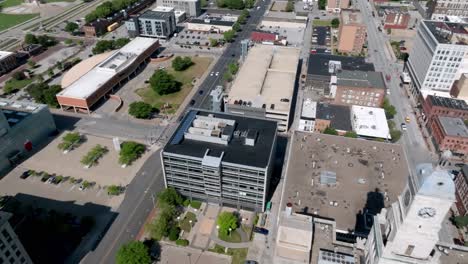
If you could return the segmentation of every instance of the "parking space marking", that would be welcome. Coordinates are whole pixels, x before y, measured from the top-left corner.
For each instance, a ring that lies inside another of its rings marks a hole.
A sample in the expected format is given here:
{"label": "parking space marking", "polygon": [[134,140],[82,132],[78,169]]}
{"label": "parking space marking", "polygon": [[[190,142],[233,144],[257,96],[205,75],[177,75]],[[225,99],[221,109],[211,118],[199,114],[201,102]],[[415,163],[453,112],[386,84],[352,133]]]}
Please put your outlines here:
{"label": "parking space marking", "polygon": [[67,191],[69,192],[73,190],[76,186],[77,185],[72,185],[72,187]]}

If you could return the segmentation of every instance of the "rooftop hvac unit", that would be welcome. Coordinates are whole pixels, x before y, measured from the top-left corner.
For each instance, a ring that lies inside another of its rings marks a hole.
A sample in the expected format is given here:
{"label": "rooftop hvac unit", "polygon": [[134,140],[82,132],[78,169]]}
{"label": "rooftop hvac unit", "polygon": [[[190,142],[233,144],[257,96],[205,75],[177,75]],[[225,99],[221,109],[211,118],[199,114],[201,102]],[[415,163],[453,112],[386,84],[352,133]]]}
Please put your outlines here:
{"label": "rooftop hvac unit", "polygon": [[335,172],[327,171],[321,171],[320,176],[320,183],[323,184],[336,184],[337,180],[336,179],[336,174]]}

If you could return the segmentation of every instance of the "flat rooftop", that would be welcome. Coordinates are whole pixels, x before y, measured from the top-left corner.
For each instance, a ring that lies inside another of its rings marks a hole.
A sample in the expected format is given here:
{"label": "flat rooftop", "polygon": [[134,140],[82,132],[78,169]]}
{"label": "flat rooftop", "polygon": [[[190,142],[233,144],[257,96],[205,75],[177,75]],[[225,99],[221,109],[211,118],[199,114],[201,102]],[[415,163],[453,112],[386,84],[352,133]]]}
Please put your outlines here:
{"label": "flat rooftop", "polygon": [[5,51],[0,51],[0,60],[5,58],[6,57],[11,56],[9,55],[13,54],[13,52]]}
{"label": "flat rooftop", "polygon": [[384,80],[381,72],[367,71],[360,71],[342,70],[337,73],[337,85],[342,86],[356,87],[373,88],[385,89],[386,88]]}
{"label": "flat rooftop", "polygon": [[317,102],[315,101],[313,101],[309,98],[305,98],[303,101],[302,109],[301,114],[301,118],[311,119],[315,119],[316,118],[317,106]]}
{"label": "flat rooftop", "polygon": [[360,136],[368,137],[383,138],[390,139],[390,133],[384,109],[380,108],[361,106],[353,105],[351,108],[351,121],[353,124],[353,130]]}
{"label": "flat rooftop", "polygon": [[148,19],[165,20],[174,15],[174,14],[173,10],[164,10],[158,9],[160,10],[154,9],[152,10],[148,10],[139,16],[139,18],[144,19]]}
{"label": "flat rooftop", "polygon": [[103,58],[104,60],[90,69],[59,93],[56,95],[61,96],[82,99],[86,99],[97,91],[101,86],[105,84],[116,75],[134,62],[136,58],[158,41],[158,39],[137,37],[119,50],[115,51],[107,57]]}
{"label": "flat rooftop", "polygon": [[218,19],[211,18],[209,19],[205,19],[193,18],[189,20],[188,19],[187,23],[200,24],[214,25],[223,26],[233,26],[235,22]]}
{"label": "flat rooftop", "polygon": [[307,72],[311,75],[317,75],[330,76],[333,74],[329,70],[330,61],[341,62],[341,70],[348,70],[371,71],[375,71],[374,65],[371,63],[367,63],[364,58],[358,57],[339,56],[335,55],[321,54],[310,54],[309,56]]}
{"label": "flat rooftop", "polygon": [[427,99],[425,100],[431,100],[429,101],[433,104],[431,105],[437,106],[460,110],[468,111],[468,105],[464,100],[452,98],[442,97],[438,96],[428,95]]}
{"label": "flat rooftop", "polygon": [[359,10],[343,9],[341,13],[341,23],[343,23],[343,25],[354,24],[362,24],[363,22],[362,16]]}
{"label": "flat rooftop", "polygon": [[467,23],[457,23],[453,22],[439,21],[423,20],[424,25],[426,26],[439,43],[444,44],[450,44],[467,45],[468,37],[468,33],[467,29],[468,25]]}
{"label": "flat rooftop", "polygon": [[330,126],[338,130],[347,131],[351,131],[352,129],[351,123],[351,119],[350,107],[345,105],[338,105],[321,102],[320,101],[317,105],[316,119],[330,120]]}
{"label": "flat rooftop", "polygon": [[442,127],[447,135],[449,136],[464,137],[468,137],[468,130],[464,122],[461,118],[455,118],[443,116],[437,116],[438,119],[442,126]]}
{"label": "flat rooftop", "polygon": [[16,125],[22,121],[22,120],[46,107],[46,105],[39,104],[23,101],[15,101],[4,99],[0,99],[0,112],[2,112],[11,128]]}
{"label": "flat rooftop", "polygon": [[228,97],[228,103],[232,104],[239,100],[252,102],[252,107],[260,108],[265,104],[267,108],[274,104],[274,111],[289,111],[293,93],[300,52],[298,48],[283,47],[270,45],[256,45],[249,50],[247,57],[240,70],[230,90]]}
{"label": "flat rooftop", "polygon": [[[207,151],[209,156],[222,156],[222,162],[226,162],[261,168],[267,167],[271,151],[273,150],[277,127],[277,123],[273,121],[229,114],[219,113],[197,110],[190,110],[186,115],[164,148],[164,152],[172,153],[200,158],[204,158]],[[254,145],[246,145],[246,139],[253,138]]]}
{"label": "flat rooftop", "polygon": [[[355,230],[357,214],[363,211],[366,205],[368,195],[378,189],[382,193],[386,193],[385,207],[396,201],[406,185],[409,172],[403,150],[400,145],[330,135],[300,132],[296,131],[293,135],[291,145],[291,151],[285,185],[283,203],[280,210],[284,210],[286,203],[293,203],[293,212],[301,212],[334,219],[336,223],[337,229],[345,231],[349,229]],[[321,184],[321,177],[324,173],[328,175],[336,174],[336,184]]]}

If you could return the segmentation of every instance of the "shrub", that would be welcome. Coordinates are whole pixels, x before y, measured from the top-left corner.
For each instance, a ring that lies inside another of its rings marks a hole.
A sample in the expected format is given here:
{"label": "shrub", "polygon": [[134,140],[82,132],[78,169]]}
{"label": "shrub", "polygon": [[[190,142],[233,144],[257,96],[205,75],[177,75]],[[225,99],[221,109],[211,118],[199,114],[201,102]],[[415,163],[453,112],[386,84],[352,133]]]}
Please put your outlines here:
{"label": "shrub", "polygon": [[141,156],[145,151],[145,146],[142,144],[131,141],[126,141],[121,144],[121,149],[119,155],[119,163],[122,164],[129,165],[131,164]]}
{"label": "shrub", "polygon": [[63,142],[59,143],[58,148],[61,150],[70,150],[74,148],[76,146],[78,146],[81,140],[81,135],[77,132],[69,132],[71,133],[67,133],[62,139],[62,141]]}
{"label": "shrub", "polygon": [[81,159],[81,163],[84,165],[89,166],[96,165],[101,157],[108,152],[108,151],[107,147],[103,146],[102,146],[98,144],[94,147]]}
{"label": "shrub", "polygon": [[119,195],[122,191],[122,187],[114,185],[111,185],[107,187],[107,191],[109,195]]}
{"label": "shrub", "polygon": [[327,127],[323,132],[323,134],[336,135],[338,135],[338,132],[336,131],[337,130],[331,127]]}
{"label": "shrub", "polygon": [[186,239],[179,239],[176,241],[176,245],[181,246],[187,246],[189,245],[189,241]]}
{"label": "shrub", "polygon": [[65,27],[64,30],[70,33],[74,32],[74,31],[78,30],[79,26],[79,25],[73,22],[68,22]]}

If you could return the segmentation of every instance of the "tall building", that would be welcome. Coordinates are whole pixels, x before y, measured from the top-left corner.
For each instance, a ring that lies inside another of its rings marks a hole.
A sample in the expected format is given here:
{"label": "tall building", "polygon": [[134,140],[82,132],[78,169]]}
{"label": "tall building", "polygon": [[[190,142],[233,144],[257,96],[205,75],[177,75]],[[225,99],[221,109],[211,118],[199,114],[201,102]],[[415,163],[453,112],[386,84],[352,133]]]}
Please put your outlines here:
{"label": "tall building", "polygon": [[468,212],[468,165],[466,164],[465,164],[455,177],[454,182],[455,182],[456,194],[456,204],[458,211],[459,215],[466,215]]}
{"label": "tall building", "polygon": [[343,10],[341,13],[341,21],[339,30],[338,51],[343,53],[360,54],[365,43],[367,34],[366,25],[364,24],[362,16],[359,10]]}
{"label": "tall building", "polygon": [[276,122],[263,119],[197,110],[191,110],[186,115],[166,145],[161,153],[165,183],[165,187],[173,187],[183,195],[192,199],[199,199],[218,204],[258,211],[263,211],[265,207],[267,194],[274,161],[276,138]]}
{"label": "tall building", "polygon": [[465,29],[468,24],[423,20],[419,25],[418,32],[413,46],[414,48],[410,51],[408,61],[405,65],[405,72],[408,72],[412,80],[411,85],[413,94],[421,94],[425,98],[428,94],[450,97],[449,93],[455,80],[459,80],[462,74],[468,72],[468,31]]}
{"label": "tall building", "polygon": [[427,11],[427,17],[436,20],[443,20],[447,16],[451,16],[468,17],[468,0],[437,0],[435,1],[430,1]]}
{"label": "tall building", "polygon": [[50,135],[56,131],[56,127],[51,113],[46,105],[20,101],[12,101],[4,99],[0,99],[0,175],[22,160],[28,153],[42,144]]}
{"label": "tall building", "polygon": [[350,1],[348,0],[327,0],[326,11],[329,12],[340,13],[342,9],[345,9],[349,7]]}
{"label": "tall building", "polygon": [[0,263],[8,263],[27,264],[31,264],[33,263],[19,239],[14,231],[8,221],[12,215],[6,212],[0,211]]}
{"label": "tall building", "polygon": [[10,71],[18,66],[16,58],[15,53],[6,51],[0,51],[0,75],[4,74]]}
{"label": "tall building", "polygon": [[128,31],[130,36],[156,37],[157,38],[168,39],[176,30],[176,20],[173,8],[159,8],[158,11],[152,10],[147,10],[137,18],[132,18],[125,22]]}
{"label": "tall building", "polygon": [[391,207],[384,209],[381,213],[374,217],[374,224],[370,233],[367,244],[366,264],[394,264],[403,263],[412,264],[439,263],[440,252],[437,251],[436,244],[439,240],[439,232],[446,216],[455,200],[455,187],[450,175],[447,171],[432,168],[432,164],[422,164],[417,166],[417,174],[425,179],[420,189],[414,195],[408,188]]}
{"label": "tall building", "polygon": [[157,6],[169,7],[173,7],[176,11],[181,11],[185,12],[188,16],[192,17],[196,17],[200,15],[201,13],[201,5],[200,0],[157,0]]}

